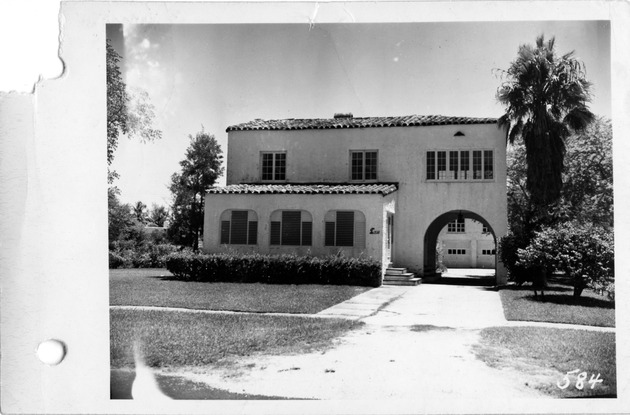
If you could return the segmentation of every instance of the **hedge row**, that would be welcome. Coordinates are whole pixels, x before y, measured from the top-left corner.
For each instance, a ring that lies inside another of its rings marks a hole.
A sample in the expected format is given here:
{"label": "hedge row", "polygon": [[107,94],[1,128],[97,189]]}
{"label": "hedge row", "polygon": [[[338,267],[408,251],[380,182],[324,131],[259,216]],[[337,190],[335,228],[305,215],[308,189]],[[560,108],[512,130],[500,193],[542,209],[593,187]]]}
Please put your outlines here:
{"label": "hedge row", "polygon": [[381,285],[381,266],[380,262],[370,258],[351,258],[340,256],[314,257],[310,256],[221,253],[215,254],[203,254],[188,252],[172,253],[166,257],[166,268],[177,277],[183,280],[209,282],[227,282],[285,284],[321,284],[371,286],[376,287]]}

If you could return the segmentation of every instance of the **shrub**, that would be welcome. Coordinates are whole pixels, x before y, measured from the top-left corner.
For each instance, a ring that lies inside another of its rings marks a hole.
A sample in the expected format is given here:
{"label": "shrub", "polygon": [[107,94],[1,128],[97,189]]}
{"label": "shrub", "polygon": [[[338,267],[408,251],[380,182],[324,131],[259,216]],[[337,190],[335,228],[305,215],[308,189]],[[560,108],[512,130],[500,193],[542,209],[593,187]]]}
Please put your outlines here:
{"label": "shrub", "polygon": [[523,234],[510,233],[500,238],[498,246],[498,253],[500,261],[503,263],[507,270],[509,275],[509,279],[520,285],[526,282],[533,282],[534,276],[540,271],[537,269],[531,269],[519,262],[518,250],[524,248],[528,245],[528,241]]}
{"label": "shrub", "polygon": [[178,247],[170,244],[154,244],[147,242],[138,244],[133,241],[115,241],[110,244],[109,263],[109,268],[161,268],[165,267],[165,260],[168,254],[178,251]]}
{"label": "shrub", "polygon": [[109,268],[112,269],[123,268],[124,262],[125,262],[123,257],[117,253],[115,252],[110,251],[109,254]]}
{"label": "shrub", "polygon": [[243,254],[229,253],[203,254],[186,251],[171,254],[166,257],[166,268],[178,278],[191,281],[218,282],[256,282],[274,284],[322,284],[372,286],[381,286],[381,263],[371,258],[350,258],[337,255],[324,257],[302,256],[287,254],[283,255]]}
{"label": "shrub", "polygon": [[547,271],[562,271],[572,279],[574,287],[574,296],[577,300],[584,288],[588,287],[601,292],[605,291],[614,298],[614,247],[612,231],[589,224],[567,222],[553,227],[546,227],[537,233],[527,248],[518,250],[518,264],[525,267],[543,266]]}

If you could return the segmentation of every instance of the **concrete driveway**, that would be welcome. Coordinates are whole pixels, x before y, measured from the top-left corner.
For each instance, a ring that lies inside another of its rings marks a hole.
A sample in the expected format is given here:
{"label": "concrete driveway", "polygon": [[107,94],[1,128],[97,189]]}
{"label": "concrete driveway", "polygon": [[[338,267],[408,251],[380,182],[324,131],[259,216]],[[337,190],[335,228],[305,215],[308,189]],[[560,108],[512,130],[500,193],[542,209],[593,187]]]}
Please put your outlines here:
{"label": "concrete driveway", "polygon": [[498,293],[479,287],[424,284],[414,287],[379,287],[319,313],[323,317],[357,318],[365,322],[365,326],[342,337],[335,346],[326,352],[281,356],[258,355],[239,360],[236,368],[215,369],[211,372],[186,373],[186,378],[237,393],[282,396],[293,398],[330,399],[472,399],[489,396],[519,398],[540,397],[539,393],[528,388],[518,373],[490,368],[473,355],[472,346],[477,342],[479,328],[505,323]]}

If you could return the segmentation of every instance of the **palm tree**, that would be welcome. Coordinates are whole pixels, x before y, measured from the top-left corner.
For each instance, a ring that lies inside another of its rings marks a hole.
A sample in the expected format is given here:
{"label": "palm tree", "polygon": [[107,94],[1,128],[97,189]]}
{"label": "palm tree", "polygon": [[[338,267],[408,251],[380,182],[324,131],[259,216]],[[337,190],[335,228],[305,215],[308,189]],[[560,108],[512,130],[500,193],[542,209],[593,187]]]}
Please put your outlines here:
{"label": "palm tree", "polygon": [[573,131],[582,131],[594,118],[587,105],[590,100],[590,91],[591,83],[586,80],[584,65],[574,57],[574,51],[558,57],[554,49],[555,41],[553,37],[545,43],[543,34],[536,39],[536,45],[520,45],[517,57],[511,64],[507,71],[501,71],[504,80],[497,92],[497,100],[506,106],[506,112],[499,120],[499,127],[507,127],[508,140],[511,144],[518,138],[522,138],[526,148],[527,174],[526,187],[530,194],[534,204],[539,207],[543,207],[559,199],[562,183],[562,173],[564,166],[565,141]]}
{"label": "palm tree", "polygon": [[145,210],[147,206],[139,200],[133,207],[133,212],[138,222],[145,224],[146,220]]}

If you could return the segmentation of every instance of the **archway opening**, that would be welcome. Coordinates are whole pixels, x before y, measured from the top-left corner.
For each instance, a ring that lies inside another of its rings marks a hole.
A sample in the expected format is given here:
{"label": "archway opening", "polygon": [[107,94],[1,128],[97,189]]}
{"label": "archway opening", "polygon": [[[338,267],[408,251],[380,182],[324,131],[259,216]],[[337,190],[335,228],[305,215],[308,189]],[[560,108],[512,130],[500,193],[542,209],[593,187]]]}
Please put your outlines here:
{"label": "archway opening", "polygon": [[458,284],[481,285],[496,285],[497,260],[496,249],[496,234],[487,220],[477,213],[463,209],[448,211],[434,219],[427,229],[424,236],[424,275],[428,281]]}

